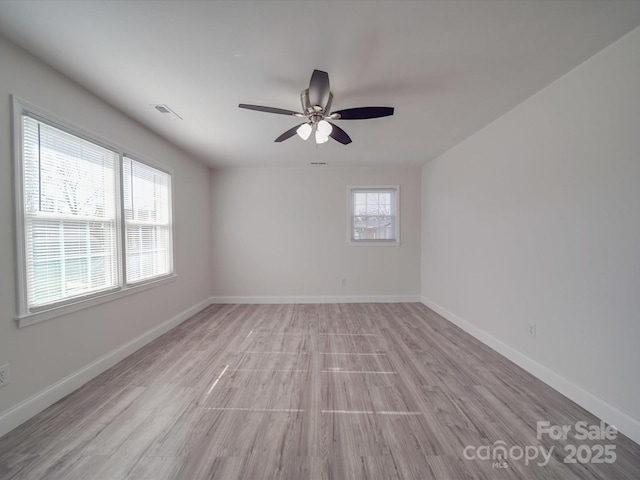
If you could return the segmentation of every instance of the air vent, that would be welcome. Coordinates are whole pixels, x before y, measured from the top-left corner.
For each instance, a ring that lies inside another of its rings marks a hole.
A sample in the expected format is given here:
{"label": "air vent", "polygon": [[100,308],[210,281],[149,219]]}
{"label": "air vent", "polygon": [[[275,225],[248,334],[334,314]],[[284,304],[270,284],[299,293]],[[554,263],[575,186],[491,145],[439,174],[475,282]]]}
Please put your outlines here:
{"label": "air vent", "polygon": [[164,104],[151,104],[153,105],[149,105],[168,118],[170,118],[176,120],[182,120],[182,118],[166,105]]}

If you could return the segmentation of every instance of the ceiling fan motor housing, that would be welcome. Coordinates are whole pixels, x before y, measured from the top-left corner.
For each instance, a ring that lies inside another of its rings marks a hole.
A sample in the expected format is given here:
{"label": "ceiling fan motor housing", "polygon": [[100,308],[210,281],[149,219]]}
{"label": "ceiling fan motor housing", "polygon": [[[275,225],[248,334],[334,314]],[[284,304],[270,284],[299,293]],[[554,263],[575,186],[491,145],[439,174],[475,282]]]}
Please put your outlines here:
{"label": "ceiling fan motor housing", "polygon": [[311,105],[309,94],[309,89],[306,89],[301,92],[301,100],[302,110],[308,118],[311,123],[315,124],[325,118],[330,109],[331,103],[333,96],[331,92],[328,93],[328,98],[327,103],[324,107],[320,105]]}

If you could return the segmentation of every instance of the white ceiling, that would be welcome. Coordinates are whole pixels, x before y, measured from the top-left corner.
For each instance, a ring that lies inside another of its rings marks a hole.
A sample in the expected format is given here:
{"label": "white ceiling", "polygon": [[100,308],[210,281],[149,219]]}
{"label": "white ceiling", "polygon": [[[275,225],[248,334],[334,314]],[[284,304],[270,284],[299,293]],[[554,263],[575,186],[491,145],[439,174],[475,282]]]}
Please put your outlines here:
{"label": "white ceiling", "polygon": [[[640,1],[531,0],[413,1],[306,1],[173,1],[0,1],[0,33],[39,57],[141,123],[213,166],[256,166],[301,165],[326,160],[332,165],[421,164],[439,155],[529,97],[640,24]],[[272,140],[299,122],[297,118],[238,109],[238,103],[258,104],[299,111],[299,92],[307,87],[313,68],[329,72],[335,110],[363,106],[394,106],[395,116],[379,119],[337,122],[354,140],[348,147],[333,141],[316,147],[311,139],[305,143],[296,136],[280,144]],[[169,120],[148,105],[167,104],[184,120]]]}

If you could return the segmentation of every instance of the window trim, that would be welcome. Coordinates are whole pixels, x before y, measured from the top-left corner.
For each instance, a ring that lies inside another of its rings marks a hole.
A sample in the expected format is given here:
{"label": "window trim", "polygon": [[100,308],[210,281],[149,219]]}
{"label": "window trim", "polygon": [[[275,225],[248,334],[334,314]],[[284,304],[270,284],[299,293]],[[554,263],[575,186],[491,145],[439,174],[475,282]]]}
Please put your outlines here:
{"label": "window trim", "polygon": [[[401,245],[400,232],[400,185],[347,185],[347,203],[348,207],[347,216],[347,246],[353,246],[380,247],[396,247]],[[353,228],[353,195],[355,190],[373,191],[374,190],[395,190],[395,239],[391,240],[370,240],[355,240],[352,238]]]}
{"label": "window trim", "polygon": [[[72,313],[174,281],[177,277],[175,253],[175,200],[173,171],[126,148],[32,104],[12,95],[12,120],[14,205],[15,245],[16,252],[17,312],[15,319],[19,328]],[[50,305],[29,309],[27,294],[27,258],[25,238],[25,212],[23,182],[24,170],[22,137],[23,133],[22,124],[23,112],[36,119],[77,137],[114,152],[118,155],[115,178],[116,218],[119,233],[117,246],[118,264],[118,286],[107,291],[91,293],[81,297],[67,299]],[[126,283],[125,268],[125,246],[122,161],[124,156],[166,173],[170,176],[171,187],[170,191],[172,228],[170,237],[171,249],[171,270],[169,274],[130,284]]]}

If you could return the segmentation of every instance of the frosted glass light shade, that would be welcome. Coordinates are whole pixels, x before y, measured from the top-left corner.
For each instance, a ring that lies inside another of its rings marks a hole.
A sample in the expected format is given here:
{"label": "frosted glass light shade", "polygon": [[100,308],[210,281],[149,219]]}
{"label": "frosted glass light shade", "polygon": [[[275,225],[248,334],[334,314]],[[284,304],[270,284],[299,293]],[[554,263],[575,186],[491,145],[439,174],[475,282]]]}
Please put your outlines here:
{"label": "frosted glass light shade", "polygon": [[312,131],[312,127],[310,124],[306,123],[300,126],[296,131],[299,137],[303,139],[303,140],[307,140],[309,137]]}
{"label": "frosted glass light shade", "polygon": [[317,144],[327,143],[325,142],[327,142],[329,138],[328,136],[323,134],[319,129],[317,129],[315,135],[315,139]]}
{"label": "frosted glass light shade", "polygon": [[321,133],[324,136],[328,137],[332,131],[332,125],[328,122],[324,120],[322,120],[318,123],[317,127],[317,131]]}

